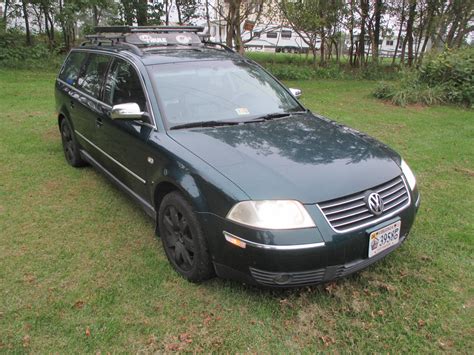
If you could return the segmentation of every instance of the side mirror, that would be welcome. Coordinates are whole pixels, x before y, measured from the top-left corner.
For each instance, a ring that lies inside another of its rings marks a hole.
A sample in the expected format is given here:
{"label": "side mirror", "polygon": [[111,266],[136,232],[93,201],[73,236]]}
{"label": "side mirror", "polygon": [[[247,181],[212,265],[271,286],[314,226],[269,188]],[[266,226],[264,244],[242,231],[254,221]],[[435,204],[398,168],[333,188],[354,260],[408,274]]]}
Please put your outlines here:
{"label": "side mirror", "polygon": [[116,120],[138,120],[143,118],[144,114],[140,109],[139,105],[136,103],[126,103],[122,104],[118,104],[113,106],[111,112],[111,119]]}
{"label": "side mirror", "polygon": [[301,89],[293,88],[289,88],[290,91],[294,97],[298,99],[299,98],[300,98],[302,94],[302,90]]}

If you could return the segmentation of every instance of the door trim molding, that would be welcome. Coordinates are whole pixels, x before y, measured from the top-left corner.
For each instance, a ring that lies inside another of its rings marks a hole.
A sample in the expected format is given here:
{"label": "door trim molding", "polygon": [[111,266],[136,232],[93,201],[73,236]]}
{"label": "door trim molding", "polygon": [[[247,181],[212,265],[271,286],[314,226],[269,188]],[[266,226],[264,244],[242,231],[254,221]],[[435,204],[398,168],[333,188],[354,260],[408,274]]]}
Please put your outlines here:
{"label": "door trim molding", "polygon": [[125,166],[117,160],[111,156],[99,147],[92,142],[79,132],[75,129],[75,133],[79,136],[89,144],[108,158],[138,180],[144,184],[146,184],[146,180],[141,177]]}

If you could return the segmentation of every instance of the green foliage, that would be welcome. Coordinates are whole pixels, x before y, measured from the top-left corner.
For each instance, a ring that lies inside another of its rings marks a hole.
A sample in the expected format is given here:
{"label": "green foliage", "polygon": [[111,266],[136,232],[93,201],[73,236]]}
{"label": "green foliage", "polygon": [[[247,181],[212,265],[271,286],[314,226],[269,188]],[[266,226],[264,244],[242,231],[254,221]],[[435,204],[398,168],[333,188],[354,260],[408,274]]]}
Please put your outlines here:
{"label": "green foliage", "polygon": [[450,102],[470,105],[474,105],[474,47],[468,47],[458,50],[447,50],[435,57],[430,58],[420,67],[419,74],[419,81],[427,84],[430,88],[441,86],[446,95],[446,99]]}
{"label": "green foliage", "polygon": [[61,65],[63,58],[59,53],[60,48],[52,50],[39,38],[35,38],[34,45],[32,46],[26,46],[25,41],[24,34],[18,30],[12,29],[5,32],[0,32],[0,65],[4,67],[13,68],[24,68],[39,69],[37,68],[56,70]]}
{"label": "green foliage", "polygon": [[464,105],[468,107],[474,105],[474,48],[468,47],[455,51],[451,50],[447,50],[437,55],[429,56],[421,66],[416,70],[405,71],[401,73],[399,80],[395,83],[389,83],[381,82],[375,89],[373,93],[375,97],[382,99],[390,100],[393,104],[404,106],[408,104],[418,103],[429,105],[444,103],[451,103]]}
{"label": "green foliage", "polygon": [[382,63],[377,64],[373,63],[369,63],[367,67],[361,68],[355,68],[350,66],[346,57],[341,57],[339,62],[333,61],[326,62],[324,66],[318,65],[314,65],[312,56],[308,56],[304,54],[274,53],[255,52],[246,52],[246,56],[262,65],[280,80],[300,80],[323,79],[348,79],[387,80],[396,78],[398,68]]}

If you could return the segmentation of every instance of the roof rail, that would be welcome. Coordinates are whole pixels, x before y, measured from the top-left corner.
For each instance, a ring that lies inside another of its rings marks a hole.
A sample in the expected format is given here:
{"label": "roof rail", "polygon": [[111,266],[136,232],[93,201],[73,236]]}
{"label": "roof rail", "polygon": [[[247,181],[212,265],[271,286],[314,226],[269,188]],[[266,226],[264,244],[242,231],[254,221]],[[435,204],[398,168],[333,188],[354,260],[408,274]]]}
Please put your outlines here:
{"label": "roof rail", "polygon": [[235,53],[235,50],[228,46],[222,43],[209,41],[203,41],[202,44],[204,45],[219,46],[221,47],[226,51],[230,52]]}
{"label": "roof rail", "polygon": [[96,33],[119,33],[126,34],[124,33],[143,32],[167,33],[174,32],[191,32],[196,33],[204,31],[204,26],[98,26],[94,28]]}

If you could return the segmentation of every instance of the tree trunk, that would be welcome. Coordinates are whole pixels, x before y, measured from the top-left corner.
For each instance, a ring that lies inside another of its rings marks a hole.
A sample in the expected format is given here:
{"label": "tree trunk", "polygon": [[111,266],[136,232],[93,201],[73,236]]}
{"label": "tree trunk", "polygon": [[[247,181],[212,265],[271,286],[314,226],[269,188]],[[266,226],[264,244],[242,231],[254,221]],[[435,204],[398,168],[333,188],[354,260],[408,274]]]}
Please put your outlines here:
{"label": "tree trunk", "polygon": [[[210,25],[211,27],[210,22],[209,5],[209,0],[205,0],[205,12],[206,20],[208,29],[208,33],[210,36],[210,29],[211,31]],[[219,26],[220,28],[220,24],[218,24]]]}
{"label": "tree trunk", "polygon": [[392,60],[392,65],[394,65],[397,57],[398,49],[400,42],[402,32],[404,23],[405,21],[405,0],[403,0],[402,3],[402,8],[400,21],[400,25],[396,43],[396,46]]}
{"label": "tree trunk", "polygon": [[29,46],[33,45],[32,44],[31,34],[30,32],[29,19],[27,5],[27,0],[22,0],[22,7],[25,24],[26,36],[26,44]]}
{"label": "tree trunk", "polygon": [[96,5],[94,5],[96,4],[92,5],[92,15],[93,27],[98,26],[99,19],[98,18],[98,9]]}
{"label": "tree trunk", "polygon": [[4,9],[2,21],[2,26],[3,30],[6,30],[7,26],[7,19],[8,21],[7,15],[9,7],[10,1],[11,0],[6,0],[4,5]]}
{"label": "tree trunk", "polygon": [[169,18],[171,7],[170,0],[165,0],[165,23],[168,27],[169,23]]}
{"label": "tree trunk", "polygon": [[325,63],[325,51],[326,41],[324,28],[320,30],[321,35],[320,54],[320,64],[322,67]]}
{"label": "tree trunk", "polygon": [[409,15],[407,23],[407,29],[406,36],[407,34],[408,52],[408,58],[407,62],[408,66],[412,66],[414,57],[413,56],[413,26],[415,18],[416,8],[417,3],[416,0],[411,0],[411,1],[409,9]]}
{"label": "tree trunk", "polygon": [[349,59],[350,65],[353,66],[355,65],[354,52],[354,10],[353,1],[355,0],[350,0],[350,8],[351,12],[350,23],[350,40]]}
{"label": "tree trunk", "polygon": [[[138,26],[146,26],[148,22],[147,20],[147,16],[148,4],[147,0],[138,0],[136,15],[137,21]],[[168,12],[167,15],[168,17]]]}
{"label": "tree trunk", "polygon": [[226,33],[226,45],[231,48],[233,47],[233,43],[235,27],[234,22],[235,24],[236,18],[235,20],[236,14],[236,6],[235,2],[232,0],[229,3],[229,7],[227,20]]}
{"label": "tree trunk", "polygon": [[373,38],[374,37],[372,52],[372,58],[374,62],[378,62],[379,55],[379,51],[380,29],[381,16],[382,12],[383,2],[382,0],[376,0],[374,4],[375,5],[374,10],[375,21]]}
{"label": "tree trunk", "polygon": [[[178,0],[175,1],[177,11],[178,19],[178,24],[181,25],[182,25],[181,7],[180,1]],[[207,12],[207,9],[206,10]]]}
{"label": "tree trunk", "polygon": [[233,30],[234,36],[234,41],[236,49],[240,54],[244,54],[244,48],[242,40],[240,25],[240,17],[241,19],[240,12],[240,5],[241,1],[239,0],[240,1],[236,1],[235,10],[235,17],[233,22],[234,28],[234,32]]}
{"label": "tree trunk", "polygon": [[368,6],[369,8],[368,0],[361,0],[360,3],[362,15],[361,13],[361,21],[359,39],[359,46],[358,53],[359,51],[359,56],[357,60],[357,64],[363,66],[365,63],[364,59],[365,57],[365,47],[366,21],[368,14]]}

